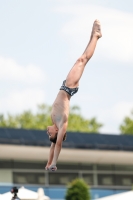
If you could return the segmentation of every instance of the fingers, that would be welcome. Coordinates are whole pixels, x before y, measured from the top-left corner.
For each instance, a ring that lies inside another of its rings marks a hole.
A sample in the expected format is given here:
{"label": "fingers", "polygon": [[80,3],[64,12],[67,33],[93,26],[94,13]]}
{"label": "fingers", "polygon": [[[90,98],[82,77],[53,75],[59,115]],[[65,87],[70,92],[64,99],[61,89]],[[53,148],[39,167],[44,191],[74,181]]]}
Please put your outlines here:
{"label": "fingers", "polygon": [[48,167],[46,165],[45,170],[48,170]]}
{"label": "fingers", "polygon": [[45,167],[45,170],[49,170],[50,165],[48,163]]}
{"label": "fingers", "polygon": [[51,166],[46,166],[45,169],[47,171],[52,171],[53,172],[57,170],[57,167],[54,165],[49,165]]}
{"label": "fingers", "polygon": [[53,172],[57,170],[57,167],[55,165],[51,165],[51,166],[46,169]]}

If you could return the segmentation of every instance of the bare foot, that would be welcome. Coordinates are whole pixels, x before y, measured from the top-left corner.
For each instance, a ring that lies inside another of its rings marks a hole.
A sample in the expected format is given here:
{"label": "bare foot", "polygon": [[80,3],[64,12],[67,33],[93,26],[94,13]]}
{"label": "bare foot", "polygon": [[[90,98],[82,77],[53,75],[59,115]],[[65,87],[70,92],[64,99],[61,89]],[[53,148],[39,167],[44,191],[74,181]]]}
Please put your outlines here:
{"label": "bare foot", "polygon": [[93,24],[91,35],[91,40],[93,36],[96,36],[98,39],[102,37],[101,28],[100,21],[99,20],[95,20]]}

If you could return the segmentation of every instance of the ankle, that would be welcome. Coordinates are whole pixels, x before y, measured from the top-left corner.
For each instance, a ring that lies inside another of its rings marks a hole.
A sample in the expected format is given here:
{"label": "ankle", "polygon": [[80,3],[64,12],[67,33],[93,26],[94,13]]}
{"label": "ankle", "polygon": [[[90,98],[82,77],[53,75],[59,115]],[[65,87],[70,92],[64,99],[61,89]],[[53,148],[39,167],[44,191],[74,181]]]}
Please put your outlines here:
{"label": "ankle", "polygon": [[101,39],[101,34],[98,32],[94,32],[92,36],[92,38],[94,38],[98,40],[100,37]]}

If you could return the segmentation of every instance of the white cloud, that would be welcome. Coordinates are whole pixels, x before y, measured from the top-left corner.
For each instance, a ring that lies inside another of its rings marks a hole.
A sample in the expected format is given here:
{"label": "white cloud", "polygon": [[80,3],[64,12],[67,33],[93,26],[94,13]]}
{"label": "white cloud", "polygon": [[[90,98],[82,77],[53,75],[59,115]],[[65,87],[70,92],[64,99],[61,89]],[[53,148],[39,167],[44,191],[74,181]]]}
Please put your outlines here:
{"label": "white cloud", "polygon": [[131,112],[132,109],[133,111],[133,103],[131,102],[121,102],[117,103],[113,108],[112,111],[112,115],[114,119],[120,121],[124,119],[124,117],[129,116],[130,116]]}
{"label": "white cloud", "polygon": [[115,135],[117,129],[119,134],[120,130],[119,132],[119,126],[123,121],[126,116],[130,116],[128,117],[132,116],[130,115],[133,108],[133,103],[131,102],[120,102],[118,103],[113,106],[109,108],[100,110],[99,113],[100,113],[99,116],[99,121],[103,121],[104,123],[104,125],[102,129],[101,127],[101,132],[104,133],[114,133]]}
{"label": "white cloud", "polygon": [[29,89],[31,88],[19,91],[12,91],[8,94],[2,98],[0,100],[0,112],[5,114],[8,113],[14,113],[23,112],[21,111],[32,109],[30,110],[35,111],[37,107],[38,104],[42,104],[44,102],[45,96],[44,91],[36,88],[34,89]]}
{"label": "white cloud", "polygon": [[[97,17],[101,22],[102,26],[102,30],[103,36],[102,40],[98,46],[97,55],[98,55],[105,59],[113,59],[122,62],[133,62],[132,49],[133,44],[133,40],[131,40],[131,38],[133,34],[133,26],[130,25],[133,24],[133,14],[129,14],[125,12],[120,11],[103,7],[90,5],[88,4],[80,4],[74,3],[70,5],[60,6],[56,7],[55,11],[58,12],[67,14],[71,15],[71,20],[65,24],[64,25],[61,31],[62,36],[69,42],[70,46],[70,51],[73,57],[74,56],[75,56],[72,52],[76,51],[76,49],[80,50],[80,54],[82,48],[82,51],[85,47],[86,43],[89,39],[89,37],[92,25],[92,23]],[[79,54],[79,52],[76,53]]]}
{"label": "white cloud", "polygon": [[16,63],[13,59],[0,57],[0,81],[1,79],[0,89],[1,93],[0,94],[0,113],[2,113],[6,114],[7,112],[12,113],[16,113],[21,112],[24,110],[30,109],[34,111],[36,109],[37,105],[43,103],[45,99],[44,82],[45,84],[46,78],[46,77],[44,73],[39,66],[36,66],[31,64],[26,66],[22,66]]}
{"label": "white cloud", "polygon": [[43,83],[46,78],[44,72],[37,66],[30,64],[26,66],[22,66],[16,63],[17,62],[10,58],[8,58],[0,57],[0,77],[1,81],[13,81],[25,83],[29,84],[34,83]]}

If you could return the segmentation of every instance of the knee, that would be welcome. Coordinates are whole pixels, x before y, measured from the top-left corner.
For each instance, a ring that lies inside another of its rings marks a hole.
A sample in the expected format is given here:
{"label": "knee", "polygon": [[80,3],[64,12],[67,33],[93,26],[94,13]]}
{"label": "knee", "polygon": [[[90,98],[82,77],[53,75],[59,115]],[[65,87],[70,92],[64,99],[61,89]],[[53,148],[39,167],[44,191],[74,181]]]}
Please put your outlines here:
{"label": "knee", "polygon": [[78,58],[77,63],[81,64],[85,64],[87,59],[88,58],[84,55],[82,55],[82,56]]}

